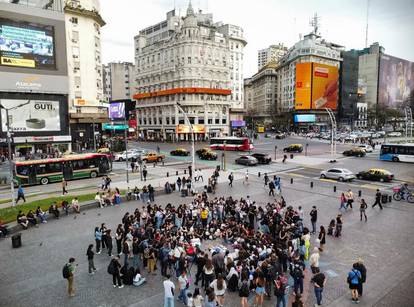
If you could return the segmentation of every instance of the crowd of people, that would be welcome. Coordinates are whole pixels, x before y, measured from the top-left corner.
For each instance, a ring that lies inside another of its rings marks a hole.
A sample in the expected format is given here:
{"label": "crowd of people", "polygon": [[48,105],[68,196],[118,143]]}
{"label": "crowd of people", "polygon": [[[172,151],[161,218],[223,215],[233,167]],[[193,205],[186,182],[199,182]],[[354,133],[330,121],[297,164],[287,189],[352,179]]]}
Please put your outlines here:
{"label": "crowd of people", "polygon": [[[232,197],[217,197],[206,190],[196,195],[190,203],[175,205],[168,203],[165,208],[155,204],[148,191],[140,191],[135,189],[127,192],[130,196],[143,201],[144,206],[124,215],[114,231],[104,223],[94,228],[95,252],[92,244],[88,246],[87,253],[90,275],[94,274],[95,269],[93,258],[104,251],[110,258],[107,270],[112,277],[113,286],[121,288],[125,285],[140,286],[147,281],[143,274],[149,276],[159,272],[164,278],[164,306],[174,306],[174,296],[186,306],[225,306],[227,292],[235,292],[240,298],[240,306],[248,306],[248,297],[253,294],[255,306],[262,306],[265,298],[276,296],[276,306],[287,306],[287,297],[291,292],[294,296],[293,306],[303,306],[302,298],[305,276],[308,276],[313,285],[317,306],[322,304],[323,291],[327,278],[319,268],[319,260],[324,251],[328,236],[340,237],[343,223],[341,213],[330,222],[327,233],[323,224],[317,228],[317,208],[313,205],[309,218],[311,229],[305,226],[305,218],[303,208],[288,206],[282,196],[266,204],[258,204],[249,197],[236,199]],[[349,280],[353,300],[357,303],[357,295],[354,290],[361,288],[366,276],[362,262],[358,262],[355,275],[350,273]],[[271,180],[267,177],[267,186],[270,182],[281,191],[280,179],[276,177]],[[191,294],[188,287],[194,282],[195,289]],[[186,183],[189,179],[184,178],[179,180]],[[293,291],[289,291],[289,283],[293,287]]]}

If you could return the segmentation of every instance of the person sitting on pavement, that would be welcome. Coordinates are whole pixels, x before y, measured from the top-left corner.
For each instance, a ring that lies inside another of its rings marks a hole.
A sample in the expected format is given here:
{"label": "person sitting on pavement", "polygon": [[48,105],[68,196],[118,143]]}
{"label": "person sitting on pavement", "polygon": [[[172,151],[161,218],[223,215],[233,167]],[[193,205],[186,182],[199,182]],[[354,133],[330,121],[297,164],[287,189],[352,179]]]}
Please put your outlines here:
{"label": "person sitting on pavement", "polygon": [[36,216],[40,218],[42,224],[43,223],[47,223],[47,213],[43,211],[40,207],[39,205],[36,210]]}
{"label": "person sitting on pavement", "polygon": [[135,200],[139,200],[140,198],[140,191],[138,187],[136,185],[133,191],[133,193]]}
{"label": "person sitting on pavement", "polygon": [[2,221],[0,219],[0,235],[3,235],[4,237],[8,237],[9,231],[7,228],[7,225],[4,225]]}
{"label": "person sitting on pavement", "polygon": [[[56,203],[52,203],[52,204],[49,208],[49,214],[53,214],[57,220],[58,218],[59,220],[60,212],[57,207]],[[62,209],[63,207],[63,202],[62,204]]]}
{"label": "person sitting on pavement", "polygon": [[38,222],[36,217],[32,210],[29,210],[28,214],[27,212],[27,220],[36,227],[38,227]]}
{"label": "person sitting on pavement", "polygon": [[21,225],[24,229],[27,229],[28,227],[28,223],[29,223],[27,218],[25,214],[20,210],[17,216],[17,223]]}
{"label": "person sitting on pavement", "polygon": [[133,285],[133,281],[135,274],[135,270],[132,266],[128,268],[127,266],[123,266],[121,269],[122,279],[123,284],[126,285]]}
{"label": "person sitting on pavement", "polygon": [[80,207],[79,202],[77,197],[76,196],[73,200],[72,198],[72,209],[75,211],[73,212],[80,213]]}

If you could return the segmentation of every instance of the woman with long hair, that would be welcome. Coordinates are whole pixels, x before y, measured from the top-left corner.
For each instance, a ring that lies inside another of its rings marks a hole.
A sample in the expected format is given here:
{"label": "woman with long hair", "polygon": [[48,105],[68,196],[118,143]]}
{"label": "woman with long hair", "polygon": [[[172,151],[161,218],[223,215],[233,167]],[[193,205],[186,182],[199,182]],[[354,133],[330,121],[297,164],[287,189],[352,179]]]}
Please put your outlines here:
{"label": "woman with long hair", "polygon": [[94,248],[93,244],[90,244],[88,247],[86,254],[87,255],[88,263],[88,271],[91,275],[95,273],[96,269],[94,265],[94,253],[92,249]]}
{"label": "woman with long hair", "polygon": [[319,242],[320,240],[320,245],[319,249],[322,253],[324,249],[324,245],[326,244],[326,233],[325,229],[323,225],[320,226],[320,231],[318,236]]}
{"label": "woman with long hair", "polygon": [[204,287],[206,291],[213,280],[214,278],[214,267],[211,258],[209,258],[206,260],[206,264],[205,264],[203,269],[204,277]]}
{"label": "woman with long hair", "polygon": [[219,307],[224,306],[224,298],[227,287],[226,283],[222,275],[220,273],[217,278],[210,284],[210,286],[214,291],[214,295],[215,293],[217,303]]}
{"label": "woman with long hair", "polygon": [[255,301],[255,305],[257,306],[261,306],[263,305],[263,301],[265,289],[265,280],[262,273],[260,271],[256,280],[256,285],[255,294],[256,292]]}

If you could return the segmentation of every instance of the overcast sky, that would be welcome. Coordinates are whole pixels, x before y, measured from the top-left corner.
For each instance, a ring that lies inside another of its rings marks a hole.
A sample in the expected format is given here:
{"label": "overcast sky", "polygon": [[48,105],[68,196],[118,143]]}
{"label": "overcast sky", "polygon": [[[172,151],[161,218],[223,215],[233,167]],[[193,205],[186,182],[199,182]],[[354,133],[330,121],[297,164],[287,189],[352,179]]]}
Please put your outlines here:
{"label": "overcast sky", "polygon": [[[244,30],[245,38],[248,43],[245,50],[244,77],[249,77],[257,71],[257,51],[272,44],[282,43],[289,47],[299,40],[299,34],[306,34],[310,32],[309,20],[316,11],[320,18],[320,31],[323,37],[328,40],[344,46],[348,49],[360,49],[365,47],[366,7],[366,0],[297,0],[293,1],[281,0],[192,0],[194,10],[201,9],[205,12],[213,13],[214,22],[221,21],[241,26]],[[103,62],[120,61],[134,61],[134,49],[133,38],[139,30],[164,20],[167,12],[176,7],[184,17],[189,0],[101,0],[101,13],[106,23],[102,30],[102,46]],[[414,61],[414,0],[370,0],[368,40],[368,45],[374,42],[378,42],[384,47],[387,54]]]}

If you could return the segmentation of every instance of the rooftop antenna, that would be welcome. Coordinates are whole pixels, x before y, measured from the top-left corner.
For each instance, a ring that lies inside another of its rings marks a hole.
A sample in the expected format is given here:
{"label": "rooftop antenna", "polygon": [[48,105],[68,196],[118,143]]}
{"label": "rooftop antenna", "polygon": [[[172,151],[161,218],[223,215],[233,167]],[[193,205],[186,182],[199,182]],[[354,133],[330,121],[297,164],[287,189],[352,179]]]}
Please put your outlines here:
{"label": "rooftop antenna", "polygon": [[318,32],[320,24],[319,22],[320,18],[317,14],[316,12],[313,17],[311,19],[309,25],[313,27],[313,31],[312,33],[316,35],[319,35],[319,30]]}
{"label": "rooftop antenna", "polygon": [[369,14],[369,10],[370,0],[367,0],[367,4],[366,21],[366,25],[365,42],[365,48],[369,47],[368,46],[368,26]]}

